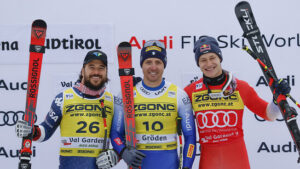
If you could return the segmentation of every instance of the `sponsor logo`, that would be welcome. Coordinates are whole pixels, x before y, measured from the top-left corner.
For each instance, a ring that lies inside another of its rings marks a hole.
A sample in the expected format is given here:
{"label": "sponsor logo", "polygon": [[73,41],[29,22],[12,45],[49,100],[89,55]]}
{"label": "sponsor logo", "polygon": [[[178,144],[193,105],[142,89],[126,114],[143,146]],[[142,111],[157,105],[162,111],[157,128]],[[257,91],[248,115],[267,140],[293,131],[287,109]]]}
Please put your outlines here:
{"label": "sponsor logo", "polygon": [[162,142],[167,141],[168,141],[168,140],[167,136],[153,135],[142,135],[142,141],[150,142],[155,141],[161,142],[162,140]]}
{"label": "sponsor logo", "polygon": [[69,94],[66,94],[66,99],[68,100],[69,99],[73,99],[74,97],[75,96],[71,93],[67,93]]}
{"label": "sponsor logo", "polygon": [[238,116],[236,112],[232,111],[224,112],[226,111],[220,111],[214,112],[208,111],[204,113],[199,112],[196,116],[196,120],[199,128],[201,129],[208,128],[212,128],[216,127],[220,128],[229,127],[233,127],[237,125],[238,120]]}
{"label": "sponsor logo", "polygon": [[201,89],[203,85],[202,81],[201,83],[196,84],[196,90]]}
{"label": "sponsor logo", "polygon": [[101,49],[100,42],[100,40],[98,39],[86,39],[74,38],[72,34],[68,37],[70,38],[65,38],[61,39],[57,38],[46,39],[45,44],[45,48],[48,49],[60,49],[58,48],[66,49],[70,49],[74,50],[81,49]]}
{"label": "sponsor logo", "polygon": [[1,79],[0,82],[0,89],[11,90],[27,90],[27,82],[6,82],[5,80]]}
{"label": "sponsor logo", "polygon": [[195,102],[208,101],[217,101],[215,100],[222,101],[237,101],[238,99],[237,95],[236,94],[235,92],[234,94],[233,94],[228,97],[212,98],[207,94],[198,94],[194,95],[194,98]]}
{"label": "sponsor logo", "polygon": [[[284,80],[291,86],[295,86],[295,75],[287,75],[287,77],[285,78],[282,79]],[[265,85],[263,86],[268,86],[268,82],[267,81],[264,77],[265,76],[260,76],[256,84],[256,86]]]}
{"label": "sponsor logo", "polygon": [[194,154],[194,150],[195,146],[193,144],[189,144],[188,152],[187,153],[187,157],[192,158],[193,154]]}
{"label": "sponsor logo", "polygon": [[118,145],[119,145],[123,144],[120,138],[118,137],[114,139],[114,142]]}
{"label": "sponsor logo", "polygon": [[[146,41],[147,40],[141,40],[136,37],[137,36],[132,36],[129,41],[129,43],[130,43],[132,47],[138,47],[136,48],[141,49],[144,45]],[[162,42],[165,44],[166,49],[169,48],[169,49],[173,49],[173,36],[163,36],[163,39],[158,40]]]}
{"label": "sponsor logo", "polygon": [[[262,34],[262,40],[266,47],[270,47],[272,46],[281,48],[284,47],[299,47],[300,45],[300,33],[297,33],[297,34],[289,36],[281,36],[276,34],[272,34],[266,35]],[[245,42],[248,41],[244,38],[240,38],[240,36],[234,35],[217,35],[216,38],[220,46],[220,48],[241,48],[248,43]],[[187,36],[181,36],[181,49],[189,48],[194,46],[194,43],[202,36],[194,36],[191,35]]]}
{"label": "sponsor logo", "polygon": [[174,104],[158,103],[145,103],[141,104],[136,104],[134,105],[135,111],[158,111],[167,110],[172,111],[170,110],[175,110],[175,106]]}
{"label": "sponsor logo", "polygon": [[259,153],[264,153],[262,152],[269,153],[282,153],[280,152],[284,153],[297,152],[297,148],[295,144],[291,142],[289,142],[286,144],[276,144],[278,145],[272,144],[267,144],[266,142],[262,142],[259,146],[258,150],[256,151]]}
{"label": "sponsor logo", "polygon": [[0,50],[4,51],[15,50],[19,50],[19,46],[18,41],[11,41],[13,42],[7,41],[0,41]]}
{"label": "sponsor logo", "polygon": [[168,97],[175,98],[176,94],[177,93],[173,91],[169,91],[168,93]]}
{"label": "sponsor logo", "polygon": [[[20,150],[18,149],[8,149],[4,147],[0,147],[0,159],[1,157],[10,158],[19,158]],[[36,148],[34,145],[32,148],[32,157],[35,157],[36,155]]]}
{"label": "sponsor logo", "polygon": [[184,102],[184,105],[190,104],[191,102],[188,96],[187,96],[183,98],[182,99],[183,104]]}
{"label": "sponsor logo", "polygon": [[[6,111],[0,111],[0,126],[13,126],[18,122],[16,121],[24,119],[24,111],[10,111],[4,112]],[[37,119],[36,113],[34,117],[35,123]]]}
{"label": "sponsor logo", "polygon": [[[67,114],[68,112],[79,111],[101,111],[102,109],[100,105],[98,104],[77,104],[75,105],[70,105],[66,106],[66,110]],[[107,113],[111,113],[111,109],[112,110],[110,107],[106,106],[105,106],[105,110]]]}
{"label": "sponsor logo", "polygon": [[[259,115],[254,114],[255,119],[260,122],[265,122],[266,120],[258,116]],[[282,116],[279,120],[278,118],[275,120],[280,122],[285,120],[283,118]]]}

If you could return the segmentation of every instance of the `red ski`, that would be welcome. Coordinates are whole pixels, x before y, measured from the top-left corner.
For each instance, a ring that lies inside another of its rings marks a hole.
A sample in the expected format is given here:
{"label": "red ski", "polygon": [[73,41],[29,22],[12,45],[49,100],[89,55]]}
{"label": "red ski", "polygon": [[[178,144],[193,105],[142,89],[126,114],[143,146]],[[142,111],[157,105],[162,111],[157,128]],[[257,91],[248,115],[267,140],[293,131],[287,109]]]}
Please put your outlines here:
{"label": "red ski", "polygon": [[[42,64],[43,53],[46,51],[44,46],[47,26],[44,20],[35,20],[32,24],[31,35],[30,52],[29,65],[28,78],[27,89],[27,93],[25,109],[24,120],[28,122],[28,123],[33,129],[34,121],[38,92],[39,83],[40,79],[40,75]],[[31,164],[30,162],[32,153],[31,149],[32,145],[32,133],[26,137],[22,138],[22,146],[19,158],[20,160],[18,169],[31,169]]]}
{"label": "red ski", "polygon": [[119,73],[122,91],[123,103],[124,111],[125,125],[126,141],[126,145],[129,147],[134,147],[136,146],[136,142],[135,123],[134,100],[133,93],[133,80],[134,70],[132,67],[131,44],[127,42],[121,42],[118,47],[117,51],[118,55],[119,69]]}

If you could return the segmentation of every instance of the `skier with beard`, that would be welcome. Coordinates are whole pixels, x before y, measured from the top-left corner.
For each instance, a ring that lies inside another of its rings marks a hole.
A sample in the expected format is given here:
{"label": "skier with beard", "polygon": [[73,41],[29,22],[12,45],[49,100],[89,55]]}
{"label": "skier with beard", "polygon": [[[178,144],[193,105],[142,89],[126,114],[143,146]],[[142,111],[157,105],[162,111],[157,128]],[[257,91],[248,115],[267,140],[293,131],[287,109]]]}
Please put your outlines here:
{"label": "skier with beard", "polygon": [[[40,124],[33,127],[33,140],[41,142],[48,140],[54,133],[58,126],[60,126],[61,142],[60,150],[59,169],[97,169],[96,158],[102,151],[104,140],[110,140],[108,139],[104,139],[104,119],[101,113],[100,101],[104,99],[104,105],[106,114],[107,132],[107,137],[109,137],[111,122],[113,117],[114,107],[114,99],[112,94],[108,91],[107,91],[105,86],[108,81],[107,74],[107,58],[106,54],[98,50],[95,50],[88,52],[84,60],[78,81],[74,87],[67,89],[56,96],[53,101],[50,110],[47,115],[45,120]],[[32,131],[30,126],[24,121],[18,121],[16,128],[16,133],[18,137],[25,137]],[[104,152],[110,157],[109,162],[114,166],[118,161],[118,155],[112,150],[108,150]],[[106,147],[108,147],[109,141],[106,141]]]}

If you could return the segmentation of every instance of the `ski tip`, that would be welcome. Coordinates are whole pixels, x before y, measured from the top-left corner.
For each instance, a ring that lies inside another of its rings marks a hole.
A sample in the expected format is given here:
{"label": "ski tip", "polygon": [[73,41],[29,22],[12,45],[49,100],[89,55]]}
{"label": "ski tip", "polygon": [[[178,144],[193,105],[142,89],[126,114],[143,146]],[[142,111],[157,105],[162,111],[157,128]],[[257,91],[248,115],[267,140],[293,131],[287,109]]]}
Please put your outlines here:
{"label": "ski tip", "polygon": [[245,1],[239,1],[241,2],[237,3],[236,7],[243,5],[247,5],[245,4],[250,5],[249,2]]}
{"label": "ski tip", "polygon": [[118,45],[118,49],[120,47],[131,47],[131,44],[128,42],[122,42]]}
{"label": "ski tip", "polygon": [[36,19],[38,20],[34,20],[32,24],[32,27],[36,27],[47,28],[47,25],[45,21],[41,19]]}

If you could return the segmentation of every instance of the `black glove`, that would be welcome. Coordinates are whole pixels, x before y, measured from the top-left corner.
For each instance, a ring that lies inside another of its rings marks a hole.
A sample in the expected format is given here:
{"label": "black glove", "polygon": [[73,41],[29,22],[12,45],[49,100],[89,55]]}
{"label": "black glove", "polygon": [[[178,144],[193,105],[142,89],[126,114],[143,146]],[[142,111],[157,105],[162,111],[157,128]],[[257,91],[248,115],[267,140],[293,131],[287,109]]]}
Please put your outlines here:
{"label": "black glove", "polygon": [[289,94],[291,89],[291,88],[288,83],[284,80],[283,79],[279,79],[279,80],[273,83],[274,93],[273,91],[274,96],[273,101],[277,106],[278,102],[277,104],[277,98],[280,94],[285,95]]}
{"label": "black glove", "polygon": [[279,79],[279,80],[273,83],[273,85],[275,92],[276,95],[283,94],[281,95],[286,95],[290,93],[291,88],[288,83],[284,80],[283,79]]}
{"label": "black glove", "polygon": [[141,166],[143,158],[147,157],[146,156],[146,155],[139,151],[134,148],[130,148],[130,149],[126,147],[126,148],[123,149],[121,153],[121,156],[125,162],[126,162],[128,166],[132,167],[134,169],[139,169],[140,165]]}
{"label": "black glove", "polygon": [[135,85],[143,79],[141,77],[137,77],[133,76],[133,86],[137,86]]}

